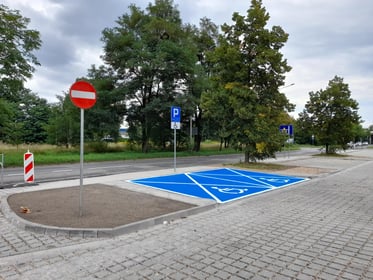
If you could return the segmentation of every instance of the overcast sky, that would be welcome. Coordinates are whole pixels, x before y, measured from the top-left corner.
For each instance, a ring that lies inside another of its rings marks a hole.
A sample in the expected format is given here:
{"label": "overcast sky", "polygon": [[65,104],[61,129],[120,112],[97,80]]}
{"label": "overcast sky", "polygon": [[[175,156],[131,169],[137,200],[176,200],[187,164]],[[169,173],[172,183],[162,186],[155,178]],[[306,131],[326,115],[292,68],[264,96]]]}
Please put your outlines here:
{"label": "overcast sky", "polygon": [[[269,27],[279,24],[289,35],[289,39],[282,51],[292,69],[287,75],[286,84],[295,84],[283,89],[289,100],[296,105],[295,117],[302,111],[311,91],[325,89],[329,81],[336,75],[342,77],[349,86],[352,96],[359,104],[359,113],[364,121],[363,126],[373,125],[373,99],[372,95],[373,81],[373,0],[263,0],[263,4],[270,15]],[[146,0],[2,0],[3,4],[12,9],[20,10],[22,15],[31,19],[30,28],[40,31],[43,43],[42,47],[36,54],[41,64],[37,69],[33,77],[26,86],[43,98],[51,102],[57,101],[55,96],[67,91],[77,77],[86,76],[88,70],[92,64],[101,65],[100,56],[102,52],[101,31],[107,27],[114,27],[116,19],[122,15],[128,13],[128,7],[132,2],[144,9],[152,1]],[[231,24],[231,17],[234,11],[244,16],[250,5],[251,0],[173,0],[179,10],[184,23],[198,24],[201,17],[209,17],[217,26],[226,23]]]}

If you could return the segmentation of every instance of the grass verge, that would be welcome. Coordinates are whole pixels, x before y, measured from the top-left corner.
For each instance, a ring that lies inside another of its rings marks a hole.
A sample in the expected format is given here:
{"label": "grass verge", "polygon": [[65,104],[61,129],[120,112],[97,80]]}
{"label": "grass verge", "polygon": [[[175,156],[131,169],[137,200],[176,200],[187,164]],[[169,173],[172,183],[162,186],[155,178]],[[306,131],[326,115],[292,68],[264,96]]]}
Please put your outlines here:
{"label": "grass verge", "polygon": [[[67,163],[78,163],[80,160],[80,148],[65,148],[47,145],[36,145],[30,146],[22,145],[18,146],[0,145],[0,154],[4,154],[4,167],[18,167],[23,166],[23,156],[28,150],[34,154],[34,161],[36,165],[60,164]],[[109,152],[96,152],[90,151],[89,147],[85,148],[84,159],[85,162],[111,161],[144,159],[147,158],[166,158],[175,156],[173,151],[155,151],[147,153],[143,153],[140,151],[132,150],[128,150],[126,146],[111,144]],[[239,152],[233,149],[225,149],[219,152],[219,144],[208,143],[201,146],[201,150],[198,152],[186,151],[177,151],[177,157],[194,156],[203,156],[223,154],[234,154]]]}

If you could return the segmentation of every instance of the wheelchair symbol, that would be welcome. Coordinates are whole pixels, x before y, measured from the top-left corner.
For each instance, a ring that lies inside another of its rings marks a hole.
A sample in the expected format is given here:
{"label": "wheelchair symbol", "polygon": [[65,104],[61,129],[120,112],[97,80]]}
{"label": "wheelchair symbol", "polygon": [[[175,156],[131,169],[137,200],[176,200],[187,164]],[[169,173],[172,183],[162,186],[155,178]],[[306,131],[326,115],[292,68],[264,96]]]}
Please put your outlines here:
{"label": "wheelchair symbol", "polygon": [[222,193],[231,194],[241,194],[249,190],[247,189],[231,188],[224,188],[212,187],[212,189],[215,189]]}
{"label": "wheelchair symbol", "polygon": [[268,178],[260,177],[262,178],[258,178],[263,181],[268,181],[272,183],[287,183],[291,180],[287,179],[272,178]]}

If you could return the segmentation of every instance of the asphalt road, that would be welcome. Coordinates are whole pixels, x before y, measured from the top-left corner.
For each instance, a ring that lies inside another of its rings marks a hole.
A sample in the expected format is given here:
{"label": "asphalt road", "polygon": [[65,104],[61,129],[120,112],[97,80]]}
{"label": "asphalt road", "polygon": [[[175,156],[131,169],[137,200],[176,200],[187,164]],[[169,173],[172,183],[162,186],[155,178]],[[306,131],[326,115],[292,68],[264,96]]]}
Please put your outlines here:
{"label": "asphalt road", "polygon": [[[159,158],[157,159],[125,160],[121,161],[112,161],[89,163],[84,163],[83,172],[84,178],[110,175],[133,172],[142,172],[152,170],[174,168],[174,158]],[[80,178],[80,163],[72,164],[50,165],[38,166],[35,158],[35,183],[38,183],[63,180]],[[200,165],[211,165],[235,163],[243,160],[243,154],[234,154],[232,155],[198,156],[184,157],[177,157],[176,162],[176,168],[181,167],[186,167]],[[23,167],[19,168],[3,168],[0,172],[0,188],[7,188],[25,184],[24,183]],[[287,157],[311,154],[317,150],[310,148],[294,151],[285,151],[277,154],[277,157]]]}

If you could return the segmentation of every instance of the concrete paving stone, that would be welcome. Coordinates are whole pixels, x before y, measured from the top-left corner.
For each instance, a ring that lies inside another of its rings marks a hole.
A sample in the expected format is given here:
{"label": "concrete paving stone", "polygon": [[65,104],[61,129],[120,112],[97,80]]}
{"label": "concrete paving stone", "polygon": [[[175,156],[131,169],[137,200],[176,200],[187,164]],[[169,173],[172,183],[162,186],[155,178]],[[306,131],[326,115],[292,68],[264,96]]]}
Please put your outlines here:
{"label": "concrete paving stone", "polygon": [[311,254],[304,253],[302,255],[301,253],[298,257],[298,260],[300,260],[307,264],[311,263],[314,258],[315,260],[315,256],[316,258],[317,254],[312,254],[312,256],[309,255]]}
{"label": "concrete paving stone", "polygon": [[285,268],[281,270],[282,271],[277,274],[283,276],[284,276],[288,278],[289,279],[296,279],[296,277],[298,273],[298,271],[295,271],[291,269]]}
{"label": "concrete paving stone", "polygon": [[231,276],[227,279],[230,280],[245,280],[243,278],[236,275],[232,275],[234,276]]}
{"label": "concrete paving stone", "polygon": [[256,276],[257,278],[257,276],[262,277],[265,279],[270,279],[274,277],[277,273],[272,271],[265,270],[261,270],[263,271],[258,272]]}
{"label": "concrete paving stone", "polygon": [[313,277],[320,274],[321,272],[321,270],[317,268],[312,268],[308,266],[308,267],[303,268],[301,271],[302,274],[309,275],[311,277]]}
{"label": "concrete paving stone", "polygon": [[358,267],[354,267],[352,263],[351,265],[344,270],[344,273],[347,273],[352,274],[358,276],[360,276],[364,270],[364,268],[362,267],[356,266]]}
{"label": "concrete paving stone", "polygon": [[360,280],[361,278],[361,274],[359,275],[354,274],[347,272],[343,272],[339,275],[340,279],[356,280]]}
{"label": "concrete paving stone", "polygon": [[245,271],[247,271],[251,273],[254,273],[255,275],[260,272],[263,268],[258,267],[253,264],[250,264],[249,266],[245,268]]}
{"label": "concrete paving stone", "polygon": [[241,260],[243,259],[241,259],[237,261],[234,261],[231,265],[237,269],[239,270],[237,271],[239,271],[247,267],[249,265]]}
{"label": "concrete paving stone", "polygon": [[[206,279],[224,279],[216,277],[216,273],[221,270],[228,274],[226,279],[237,277],[244,279],[268,279],[261,274],[273,274],[273,279],[300,279],[304,276],[312,277],[303,273],[307,267],[311,272],[324,268],[318,276],[320,279],[336,279],[335,271],[345,271],[347,277],[359,274],[360,279],[369,279],[372,265],[372,232],[370,203],[373,194],[360,187],[361,194],[349,191],[349,186],[345,182],[352,180],[358,170],[360,182],[369,180],[371,164],[354,169],[353,174],[349,171],[310,180],[303,185],[284,189],[235,202],[167,225],[161,225],[114,238],[88,239],[66,236],[62,239],[56,235],[56,249],[49,248],[54,240],[50,237],[45,240],[41,238],[42,234],[31,234],[26,231],[18,237],[25,241],[28,234],[42,244],[36,250],[29,247],[19,247],[21,251],[10,257],[0,256],[0,269],[5,265],[10,269],[0,270],[0,278],[6,273],[14,272],[17,277],[12,279],[91,279],[97,273],[108,272],[105,279],[142,279],[141,271],[151,270],[151,279],[196,279],[194,275],[197,271],[206,275]],[[33,270],[26,269],[21,275],[17,269],[18,259]],[[308,263],[308,267],[294,264],[297,259]],[[123,271],[109,270],[117,265],[124,267]],[[51,263],[44,260],[58,256],[62,257]],[[52,278],[45,277],[51,270],[54,274]],[[35,261],[31,263],[26,261],[29,255]],[[4,235],[15,233],[16,231],[4,231]],[[72,272],[64,275],[62,268]],[[195,262],[182,262],[186,258]],[[226,269],[228,263],[233,269]],[[343,179],[333,180],[342,175]],[[253,249],[261,252],[253,254]],[[321,278],[321,274],[330,278]],[[360,218],[361,213],[368,213]],[[344,252],[344,245],[349,248]],[[362,259],[360,266],[356,264]],[[371,188],[368,183],[365,188]]]}
{"label": "concrete paving stone", "polygon": [[102,270],[97,272],[93,275],[93,278],[102,279],[106,279],[109,275],[110,277],[111,272],[105,269]]}
{"label": "concrete paving stone", "polygon": [[[177,272],[169,276],[173,279],[176,280],[183,280],[188,279],[188,275],[184,274],[181,272]],[[199,278],[202,279],[204,278]]]}
{"label": "concrete paving stone", "polygon": [[264,277],[258,274],[256,274],[253,279],[258,280],[268,280],[268,278],[266,277]]}
{"label": "concrete paving stone", "polygon": [[317,276],[317,279],[324,280],[330,280],[334,279],[338,280],[336,279],[340,280],[341,278],[338,276],[337,276],[323,272]]}
{"label": "concrete paving stone", "polygon": [[308,268],[312,270],[321,271],[324,269],[326,264],[324,265],[316,264],[318,263],[314,262],[309,264],[308,263],[307,268]]}
{"label": "concrete paving stone", "polygon": [[125,270],[125,266],[124,268],[123,266],[119,264],[116,264],[114,265],[109,266],[105,265],[103,266],[107,268],[105,269],[113,273],[117,273],[121,271]]}
{"label": "concrete paving stone", "polygon": [[230,276],[231,275],[227,272],[223,270],[220,270],[216,272],[213,276],[217,278],[218,279],[228,279]]}
{"label": "concrete paving stone", "polygon": [[239,270],[238,268],[232,265],[228,265],[224,267],[223,270],[224,271],[231,275],[236,275]]}
{"label": "concrete paving stone", "polygon": [[243,279],[251,279],[255,277],[255,273],[245,270],[241,270],[237,272],[237,276],[242,278]]}
{"label": "concrete paving stone", "polygon": [[267,270],[271,271],[272,272],[279,273],[283,268],[282,266],[278,266],[273,264],[271,264],[267,266],[266,269]]}

